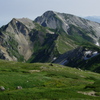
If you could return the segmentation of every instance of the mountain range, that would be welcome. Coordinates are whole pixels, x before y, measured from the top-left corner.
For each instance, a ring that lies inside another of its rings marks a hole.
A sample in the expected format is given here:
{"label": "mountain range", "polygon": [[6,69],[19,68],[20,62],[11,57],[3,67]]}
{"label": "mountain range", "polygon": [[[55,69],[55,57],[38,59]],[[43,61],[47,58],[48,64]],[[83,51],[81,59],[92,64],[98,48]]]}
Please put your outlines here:
{"label": "mountain range", "polygon": [[85,18],[85,19],[96,22],[100,23],[100,16],[88,16],[83,18]]}
{"label": "mountain range", "polygon": [[[36,62],[40,62],[44,63],[47,62],[56,63],[73,67],[78,67],[84,69],[88,69],[93,71],[100,72],[100,71],[97,70],[100,68],[98,62],[99,64],[99,59],[100,47],[99,49],[100,43],[100,24],[95,22],[91,21],[85,19],[74,15],[56,12],[54,11],[47,11],[42,15],[38,17],[33,21],[33,20],[26,18],[16,19],[18,18],[13,18],[8,24],[1,27],[0,30],[0,59],[6,59],[4,60],[14,61],[29,62],[31,63]],[[94,64],[98,65],[95,67],[92,65]],[[88,67],[86,66],[91,65]],[[98,60],[95,59],[99,58],[98,59]]]}

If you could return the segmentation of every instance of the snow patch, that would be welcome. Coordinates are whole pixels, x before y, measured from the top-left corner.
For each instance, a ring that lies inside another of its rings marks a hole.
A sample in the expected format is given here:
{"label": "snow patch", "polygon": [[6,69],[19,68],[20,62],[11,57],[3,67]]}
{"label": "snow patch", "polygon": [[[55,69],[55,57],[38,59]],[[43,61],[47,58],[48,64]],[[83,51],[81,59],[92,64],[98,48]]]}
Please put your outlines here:
{"label": "snow patch", "polygon": [[16,25],[18,22],[19,21],[16,21]]}
{"label": "snow patch", "polygon": [[95,43],[97,44],[95,45],[100,46],[98,42]]}
{"label": "snow patch", "polygon": [[91,51],[86,51],[85,54],[84,60],[87,60],[93,57],[98,55],[99,54],[98,51],[93,51],[95,52]]}
{"label": "snow patch", "polygon": [[91,54],[93,52],[91,51],[87,51],[86,50],[85,55]]}

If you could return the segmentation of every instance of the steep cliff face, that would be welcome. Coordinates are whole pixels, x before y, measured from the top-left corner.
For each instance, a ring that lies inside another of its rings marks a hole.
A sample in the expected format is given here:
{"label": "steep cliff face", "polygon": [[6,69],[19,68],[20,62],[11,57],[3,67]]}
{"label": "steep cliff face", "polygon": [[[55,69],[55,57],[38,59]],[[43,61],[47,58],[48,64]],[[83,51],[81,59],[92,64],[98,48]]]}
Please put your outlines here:
{"label": "steep cliff face", "polygon": [[31,49],[32,49],[30,45],[30,40],[29,33],[31,32],[31,28],[32,30],[35,26],[33,22],[29,19],[24,18],[22,19],[15,19],[15,18],[10,21],[12,22],[9,22],[5,27],[4,25],[1,29],[1,33],[4,35],[4,39],[3,37],[5,44],[1,41],[3,46],[6,48],[7,46],[7,50],[11,53],[12,50],[15,54],[15,51],[20,54],[20,55],[24,57],[25,60],[28,60],[30,57],[32,53]]}
{"label": "steep cliff face", "polygon": [[[3,52],[7,55],[2,55],[9,60],[13,60],[13,55],[15,59],[16,58],[15,60],[28,60],[31,56],[34,51],[33,49],[34,45],[34,41],[31,40],[33,40],[32,37],[33,35],[37,34],[35,30],[34,32],[33,29],[36,30],[35,27],[36,29],[36,25],[32,20],[25,18],[19,19],[15,19],[15,18],[11,20],[8,24],[4,26],[0,29],[1,35],[1,44],[2,48],[6,48],[1,52]],[[37,31],[38,33],[38,30]]]}

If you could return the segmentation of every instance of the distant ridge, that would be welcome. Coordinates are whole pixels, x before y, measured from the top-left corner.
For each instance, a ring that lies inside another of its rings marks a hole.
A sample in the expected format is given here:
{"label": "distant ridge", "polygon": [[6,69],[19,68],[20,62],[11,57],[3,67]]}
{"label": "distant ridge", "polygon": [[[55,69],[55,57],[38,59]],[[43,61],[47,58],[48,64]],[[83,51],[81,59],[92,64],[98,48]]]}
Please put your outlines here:
{"label": "distant ridge", "polygon": [[92,21],[100,23],[100,16],[86,16],[88,17],[84,17],[84,18],[89,20]]}

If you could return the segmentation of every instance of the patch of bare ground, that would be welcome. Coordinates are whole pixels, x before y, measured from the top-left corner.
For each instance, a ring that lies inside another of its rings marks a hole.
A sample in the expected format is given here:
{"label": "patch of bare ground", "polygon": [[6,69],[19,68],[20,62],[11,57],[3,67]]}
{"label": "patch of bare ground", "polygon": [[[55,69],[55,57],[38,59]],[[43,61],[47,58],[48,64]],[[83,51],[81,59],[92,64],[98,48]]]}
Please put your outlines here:
{"label": "patch of bare ground", "polygon": [[39,70],[29,70],[30,73],[39,72],[41,71]]}
{"label": "patch of bare ground", "polygon": [[85,95],[93,96],[97,96],[95,94],[97,93],[94,91],[85,92],[81,91],[79,91],[77,92]]}

